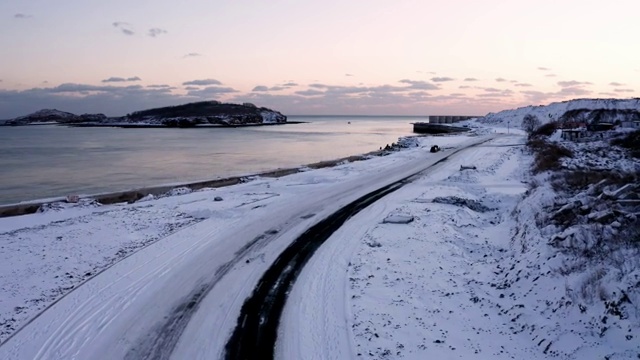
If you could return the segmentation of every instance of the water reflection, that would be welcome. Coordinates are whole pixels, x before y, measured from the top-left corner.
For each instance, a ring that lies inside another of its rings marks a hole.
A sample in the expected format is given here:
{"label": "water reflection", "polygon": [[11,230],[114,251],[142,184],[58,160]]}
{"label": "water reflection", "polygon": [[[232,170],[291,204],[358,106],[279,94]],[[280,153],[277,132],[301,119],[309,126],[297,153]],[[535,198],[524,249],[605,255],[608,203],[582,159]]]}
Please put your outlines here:
{"label": "water reflection", "polygon": [[396,141],[398,137],[411,134],[411,123],[421,118],[401,117],[290,117],[290,121],[308,121],[309,123],[277,126],[240,128],[172,129],[65,128],[56,126],[0,127],[0,204],[38,198],[65,195],[69,193],[90,193],[120,190],[165,183],[199,180],[246,174],[277,168],[294,166],[369,152]]}

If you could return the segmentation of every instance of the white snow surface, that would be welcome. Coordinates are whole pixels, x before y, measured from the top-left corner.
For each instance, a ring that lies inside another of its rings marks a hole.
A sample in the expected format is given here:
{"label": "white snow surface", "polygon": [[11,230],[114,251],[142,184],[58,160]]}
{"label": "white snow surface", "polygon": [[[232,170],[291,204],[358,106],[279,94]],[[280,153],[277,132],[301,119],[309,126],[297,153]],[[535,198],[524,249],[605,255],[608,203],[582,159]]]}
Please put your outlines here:
{"label": "white snow surface", "polygon": [[[589,358],[630,359],[640,355],[640,313],[631,313],[603,336],[590,322],[602,316],[603,308],[595,306],[583,310],[564,304],[567,280],[552,269],[558,265],[547,242],[531,222],[554,197],[548,190],[529,195],[531,155],[523,148],[524,136],[475,124],[476,134],[416,138],[414,146],[356,162],[301,172],[281,178],[253,178],[243,184],[143,200],[133,204],[102,205],[93,203],[48,207],[46,212],[0,220],[0,347],[0,359],[121,359],[198,286],[210,280],[220,265],[231,264],[231,271],[218,282],[191,319],[171,357],[175,359],[206,359],[222,357],[225,343],[236,324],[240,308],[263,273],[283,249],[309,227],[365,193],[424,169],[416,179],[352,217],[322,245],[305,267],[291,290],[281,322],[276,349],[278,359],[585,359]],[[428,151],[435,143],[444,150],[436,154]],[[262,235],[264,239],[243,250],[248,243]],[[475,164],[476,169],[460,170],[461,165]],[[521,250],[522,243],[530,244],[526,252]]]}
{"label": "white snow surface", "polygon": [[281,114],[275,112],[269,111],[262,111],[260,114],[263,119],[263,123],[275,123],[279,122],[278,120],[281,115]]}
{"label": "white snow surface", "polygon": [[633,109],[640,110],[640,98],[632,99],[581,99],[552,103],[548,105],[528,106],[515,109],[501,111],[496,113],[490,113],[479,121],[486,124],[505,126],[509,123],[512,128],[520,129],[523,117],[528,114],[534,115],[543,123],[557,120],[567,111],[577,109]]}

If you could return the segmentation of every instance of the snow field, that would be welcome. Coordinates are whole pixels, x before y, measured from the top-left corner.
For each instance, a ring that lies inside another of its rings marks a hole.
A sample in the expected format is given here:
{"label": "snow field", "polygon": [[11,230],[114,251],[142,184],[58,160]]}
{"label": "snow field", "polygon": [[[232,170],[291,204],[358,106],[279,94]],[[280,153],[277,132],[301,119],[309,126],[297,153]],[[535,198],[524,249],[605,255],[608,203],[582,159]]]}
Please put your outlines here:
{"label": "snow field", "polygon": [[[494,146],[500,144],[517,144],[522,139],[512,137],[461,152],[459,156],[446,161],[429,170],[418,180],[408,185],[353,217],[323,245],[305,268],[294,286],[285,310],[277,354],[285,359],[368,358],[383,359],[406,358],[410,359],[439,358],[531,358],[542,353],[525,336],[513,334],[509,319],[502,318],[500,305],[488,300],[501,296],[489,285],[494,276],[493,267],[508,249],[511,228],[516,224],[509,219],[509,213],[526,190],[520,165],[521,151],[518,147]],[[434,198],[454,196],[477,201],[493,210],[482,213],[463,207],[432,202]],[[414,221],[404,224],[383,223],[389,216],[401,218],[413,217]],[[478,170],[460,170],[460,164],[477,164]]]}

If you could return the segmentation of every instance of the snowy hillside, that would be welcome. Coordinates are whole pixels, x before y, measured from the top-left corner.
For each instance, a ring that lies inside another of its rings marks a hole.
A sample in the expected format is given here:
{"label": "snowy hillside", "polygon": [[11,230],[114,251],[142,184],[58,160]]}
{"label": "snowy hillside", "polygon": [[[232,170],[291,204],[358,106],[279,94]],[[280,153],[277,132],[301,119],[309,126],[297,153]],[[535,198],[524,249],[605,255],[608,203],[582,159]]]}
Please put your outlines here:
{"label": "snowy hillside", "polygon": [[529,106],[510,110],[506,110],[496,113],[490,113],[479,121],[486,124],[499,125],[507,126],[507,122],[513,128],[520,128],[523,117],[528,114],[534,115],[543,123],[559,120],[567,111],[584,109],[597,110],[603,109],[608,110],[635,110],[640,112],[640,99],[579,99],[538,106]]}

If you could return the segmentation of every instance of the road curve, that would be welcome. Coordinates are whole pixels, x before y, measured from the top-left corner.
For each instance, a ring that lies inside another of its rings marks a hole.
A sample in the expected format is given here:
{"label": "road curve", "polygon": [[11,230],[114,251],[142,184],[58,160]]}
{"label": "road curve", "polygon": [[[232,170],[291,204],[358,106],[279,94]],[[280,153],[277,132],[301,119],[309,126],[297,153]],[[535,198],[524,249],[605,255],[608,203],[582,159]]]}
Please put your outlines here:
{"label": "road curve", "polygon": [[351,217],[378,200],[402,187],[427,169],[445,161],[451,156],[469,147],[479,145],[481,142],[466,147],[460,148],[443,157],[426,168],[421,168],[415,173],[374,190],[348,204],[310,228],[292,242],[278,257],[261,278],[253,292],[243,305],[238,319],[236,328],[225,346],[225,359],[274,359],[279,323],[289,293],[298,275],[317,249],[339,228]]}
{"label": "road curve", "polygon": [[486,141],[491,137],[473,139],[455,149],[436,154],[427,153],[409,161],[395,163],[388,168],[377,168],[360,178],[305,192],[303,196],[293,197],[286,194],[263,202],[264,206],[253,209],[231,219],[214,217],[176,233],[118,263],[65,296],[0,346],[0,359],[30,359],[141,358],[153,359],[174,358],[213,358],[226,355],[225,349],[246,299],[257,286],[268,269],[291,244],[310,228],[317,226],[318,219],[324,219],[349,204],[356,204],[360,198],[381,188],[398,182],[467,147]]}

